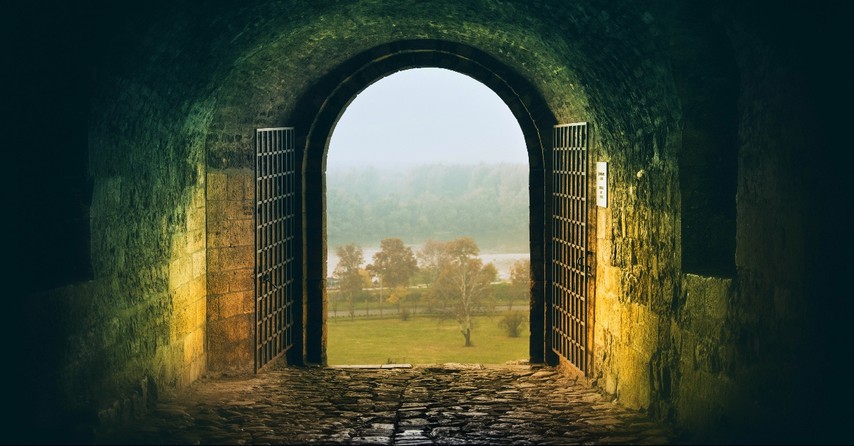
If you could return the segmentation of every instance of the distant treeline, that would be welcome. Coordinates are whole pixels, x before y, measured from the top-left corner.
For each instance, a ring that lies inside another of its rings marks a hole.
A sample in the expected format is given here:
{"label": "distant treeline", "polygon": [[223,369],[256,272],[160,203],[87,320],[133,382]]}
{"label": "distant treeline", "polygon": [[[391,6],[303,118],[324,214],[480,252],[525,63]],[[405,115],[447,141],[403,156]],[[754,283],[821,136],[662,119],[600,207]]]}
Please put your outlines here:
{"label": "distant treeline", "polygon": [[463,236],[475,238],[483,251],[525,252],[528,248],[528,165],[502,164],[482,164],[478,165],[429,165],[400,169],[356,168],[327,172],[327,187],[328,245],[332,247],[353,242],[363,246],[379,246],[379,240],[390,237],[402,238],[407,244],[416,244],[428,239],[447,240]]}

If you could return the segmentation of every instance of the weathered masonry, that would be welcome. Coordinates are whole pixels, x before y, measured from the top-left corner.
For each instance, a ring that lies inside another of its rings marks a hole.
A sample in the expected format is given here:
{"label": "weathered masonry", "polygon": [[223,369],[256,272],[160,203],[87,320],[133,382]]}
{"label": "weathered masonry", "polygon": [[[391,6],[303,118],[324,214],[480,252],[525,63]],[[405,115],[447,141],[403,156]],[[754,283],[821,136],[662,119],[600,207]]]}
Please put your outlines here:
{"label": "weathered masonry", "polygon": [[[676,424],[691,442],[851,441],[849,379],[851,292],[842,286],[850,268],[850,185],[843,161],[851,146],[846,111],[851,101],[851,13],[843,2],[821,2],[806,9],[796,3],[646,1],[638,2],[477,0],[401,2],[383,0],[315,1],[31,3],[3,6],[4,83],[12,112],[5,142],[11,162],[4,177],[8,250],[4,327],[12,416],[4,421],[3,441],[86,441],[95,427],[141,413],[159,396],[181,391],[207,373],[262,372],[266,364],[323,364],[325,360],[325,157],[331,132],[348,103],[373,82],[404,68],[443,67],[472,77],[497,92],[516,117],[525,137],[530,170],[531,361],[559,365],[635,408]],[[607,168],[607,203],[597,205],[596,163]]]}

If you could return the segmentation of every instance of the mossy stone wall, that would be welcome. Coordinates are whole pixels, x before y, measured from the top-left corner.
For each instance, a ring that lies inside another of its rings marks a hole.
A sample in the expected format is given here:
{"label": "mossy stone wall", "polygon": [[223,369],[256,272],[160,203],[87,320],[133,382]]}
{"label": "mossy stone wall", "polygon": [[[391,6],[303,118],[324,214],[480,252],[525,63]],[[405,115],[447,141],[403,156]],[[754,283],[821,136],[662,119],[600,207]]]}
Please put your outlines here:
{"label": "mossy stone wall", "polygon": [[[514,91],[518,97],[538,97],[556,122],[589,121],[592,130],[591,161],[609,162],[609,208],[595,208],[595,260],[590,381],[626,404],[674,422],[698,439],[760,441],[810,437],[806,431],[786,421],[800,416],[830,432],[833,417],[816,415],[837,401],[821,376],[837,377],[829,341],[846,336],[838,317],[845,307],[835,287],[844,268],[826,253],[845,252],[831,237],[845,225],[822,218],[841,188],[820,186],[838,184],[840,165],[822,163],[840,147],[840,118],[824,109],[846,95],[823,84],[824,73],[840,83],[847,72],[831,65],[832,56],[845,53],[837,4],[822,5],[802,16],[795,8],[702,1],[697,7],[667,0],[625,3],[490,0],[405,2],[367,0],[328,2],[172,2],[99,6],[80,42],[78,90],[87,100],[75,110],[87,115],[85,149],[78,144],[69,156],[85,174],[50,181],[88,193],[89,230],[74,232],[90,248],[91,276],[19,293],[24,318],[12,326],[27,339],[20,351],[46,351],[25,355],[27,419],[66,419],[64,426],[91,426],[141,410],[156,393],[180,391],[207,371],[248,371],[251,367],[252,330],[251,279],[252,137],[256,127],[295,126],[306,135],[319,107],[311,93],[331,74],[360,54],[379,48],[378,58],[392,53],[399,42],[425,39],[480,50],[517,74],[532,91]],[[323,214],[323,141],[302,141],[311,147],[301,158],[321,180],[306,182],[305,212]],[[322,264],[322,240],[307,238],[306,265]],[[322,286],[323,270],[306,267],[309,290]],[[544,225],[551,209],[545,196],[531,204]],[[36,257],[28,257],[20,270],[37,273]],[[385,73],[370,72],[359,86],[366,86]],[[34,39],[19,25],[11,33],[21,39]],[[36,189],[25,189],[22,201],[38,199]],[[549,160],[548,145],[530,159]],[[833,30],[826,42],[816,37],[824,27]],[[720,177],[703,170],[706,165],[726,172]],[[56,76],[39,73],[27,85]],[[22,8],[32,19],[37,8]]]}

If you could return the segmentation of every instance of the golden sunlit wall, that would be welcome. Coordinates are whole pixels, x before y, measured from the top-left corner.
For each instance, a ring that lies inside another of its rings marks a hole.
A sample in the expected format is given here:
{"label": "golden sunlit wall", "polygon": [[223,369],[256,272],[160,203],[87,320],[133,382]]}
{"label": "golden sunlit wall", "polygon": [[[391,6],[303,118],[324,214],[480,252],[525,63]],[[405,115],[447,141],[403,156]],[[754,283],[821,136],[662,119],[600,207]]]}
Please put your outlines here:
{"label": "golden sunlit wall", "polygon": [[[67,389],[76,399],[82,394],[94,399],[99,420],[120,419],[139,409],[123,400],[109,401],[111,389],[121,389],[140,381],[146,383],[145,396],[167,394],[183,388],[199,378],[206,369],[206,208],[203,154],[205,125],[211,113],[202,105],[182,108],[178,90],[168,91],[169,83],[157,83],[141,78],[134,81],[113,78],[105,74],[95,103],[90,133],[90,168],[95,182],[91,212],[93,280],[86,284],[85,294],[72,289],[65,298],[74,303],[94,300],[99,303],[83,318],[72,320],[71,336],[94,337],[94,342],[80,342],[76,346],[86,352],[72,355],[80,362],[66,372],[71,376],[82,374],[82,381]],[[139,73],[147,69],[130,62]]]}

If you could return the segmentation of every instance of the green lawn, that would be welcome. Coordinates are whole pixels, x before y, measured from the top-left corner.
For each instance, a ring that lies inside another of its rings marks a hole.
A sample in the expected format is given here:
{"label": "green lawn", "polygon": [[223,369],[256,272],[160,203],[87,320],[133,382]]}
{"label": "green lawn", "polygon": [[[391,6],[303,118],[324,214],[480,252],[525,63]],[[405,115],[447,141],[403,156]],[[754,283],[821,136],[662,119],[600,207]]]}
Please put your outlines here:
{"label": "green lawn", "polygon": [[405,363],[416,364],[449,363],[503,364],[508,361],[527,360],[529,356],[528,325],[524,325],[520,337],[510,338],[499,325],[502,315],[477,317],[472,336],[473,347],[464,347],[464,339],[455,321],[441,321],[428,316],[413,316],[404,321],[399,318],[369,319],[330,318],[327,323],[328,331],[327,361],[331,365]]}

